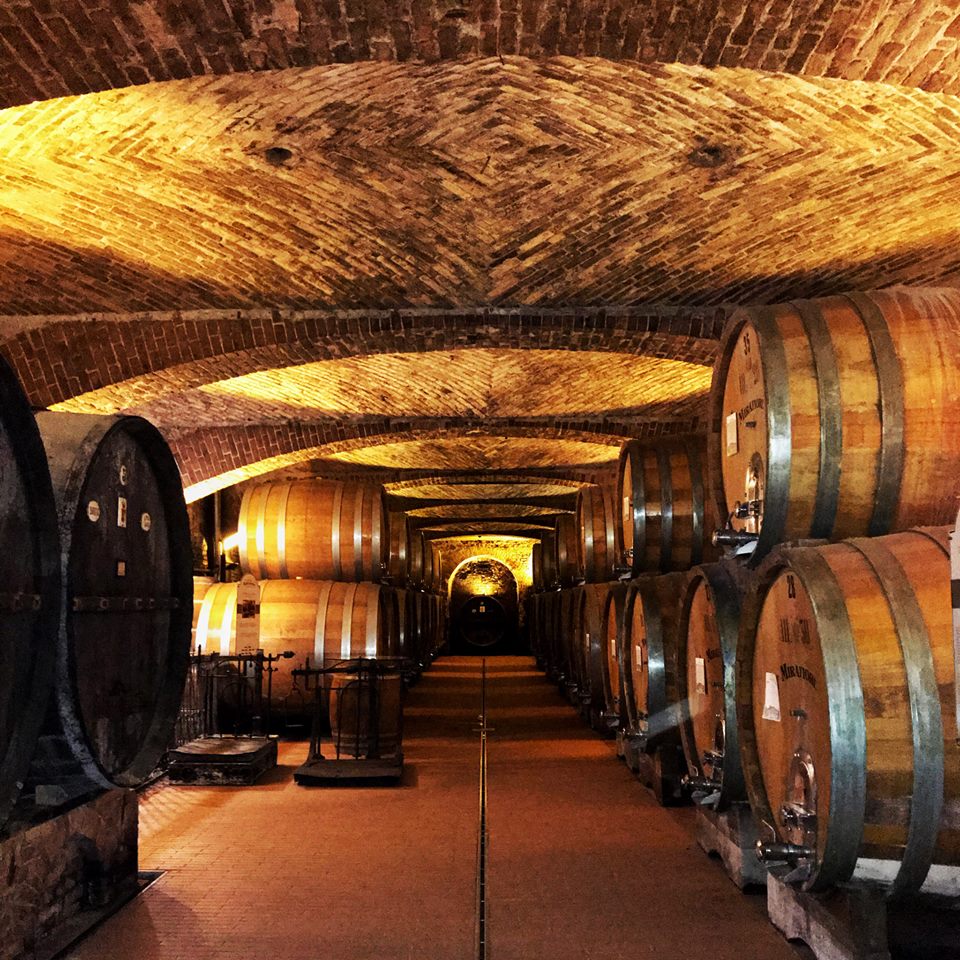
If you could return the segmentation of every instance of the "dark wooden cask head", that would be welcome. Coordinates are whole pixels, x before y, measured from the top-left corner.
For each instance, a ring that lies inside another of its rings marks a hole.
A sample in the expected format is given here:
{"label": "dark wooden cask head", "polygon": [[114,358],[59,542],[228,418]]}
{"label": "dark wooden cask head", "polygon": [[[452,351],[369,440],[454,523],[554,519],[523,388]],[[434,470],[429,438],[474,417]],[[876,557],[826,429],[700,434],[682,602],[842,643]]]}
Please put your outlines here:
{"label": "dark wooden cask head", "polygon": [[63,553],[61,619],[57,662],[59,712],[65,735],[88,776],[105,785],[137,785],[154,771],[169,742],[182,694],[190,647],[193,581],[189,526],[178,467],[163,437],[151,424],[139,417],[105,417],[43,412],[37,418],[48,455],[56,497]]}
{"label": "dark wooden cask head", "polygon": [[53,685],[56,633],[59,620],[59,545],[55,502],[44,448],[33,416],[12,370],[0,357],[0,554],[3,558],[4,581],[0,586],[0,826],[4,823],[18,795],[32,757]]}

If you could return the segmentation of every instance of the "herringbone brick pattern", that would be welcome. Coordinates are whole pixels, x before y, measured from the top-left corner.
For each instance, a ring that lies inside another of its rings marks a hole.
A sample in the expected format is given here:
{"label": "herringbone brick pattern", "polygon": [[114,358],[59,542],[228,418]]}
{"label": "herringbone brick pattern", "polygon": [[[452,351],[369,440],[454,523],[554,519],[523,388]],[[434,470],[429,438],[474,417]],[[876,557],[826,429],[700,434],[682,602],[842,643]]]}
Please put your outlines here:
{"label": "herringbone brick pattern", "polygon": [[432,65],[365,63],[183,81],[17,107],[0,113],[0,264],[0,312],[11,314],[271,306],[355,308],[631,304],[660,301],[696,305],[778,299],[901,282],[954,281],[960,273],[957,245],[960,108],[955,98],[906,88],[691,66],[640,66],[599,60],[498,58]]}

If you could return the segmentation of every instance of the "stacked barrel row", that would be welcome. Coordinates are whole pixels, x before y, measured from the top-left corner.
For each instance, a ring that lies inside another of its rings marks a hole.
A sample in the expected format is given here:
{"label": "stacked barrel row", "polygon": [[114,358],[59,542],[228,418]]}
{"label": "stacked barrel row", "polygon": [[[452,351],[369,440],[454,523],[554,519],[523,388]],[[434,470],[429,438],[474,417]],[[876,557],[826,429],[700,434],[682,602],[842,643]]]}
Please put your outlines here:
{"label": "stacked barrel row", "polygon": [[186,673],[190,639],[191,553],[188,520],[178,468],[166,443],[154,427],[141,418],[32,412],[11,369],[0,359],[0,550],[6,560],[0,607],[0,823],[5,822],[17,801],[41,786],[57,786],[62,797],[115,786],[137,786],[154,772],[170,741]]}
{"label": "stacked barrel row", "polygon": [[[818,892],[857,879],[885,885],[892,896],[915,893],[931,875],[931,866],[960,866],[960,748],[952,618],[950,542],[960,487],[960,290],[895,289],[735,311],[722,336],[710,400],[709,497],[725,521],[716,539],[728,549],[723,559],[609,588],[599,608],[602,642],[586,642],[583,622],[598,623],[589,585],[534,598],[538,653],[555,677],[587,678],[591,718],[616,729],[623,749],[656,757],[654,775],[663,800],[680,799],[681,774],[702,805],[720,811],[742,803],[761,831],[760,854],[771,869],[790,883]],[[677,737],[683,744],[683,762],[671,771]],[[954,545],[953,579],[960,582],[960,550]]]}
{"label": "stacked barrel row", "polygon": [[[241,503],[238,534],[241,572],[260,581],[260,648],[269,655],[292,651],[294,657],[280,662],[272,686],[276,708],[288,712],[304,708],[304,688],[291,671],[307,664],[322,667],[357,658],[401,658],[409,663],[408,677],[429,663],[441,641],[442,609],[435,596],[420,589],[422,564],[411,575],[411,545],[422,544],[421,536],[408,528],[402,515],[389,515],[382,485],[316,479],[262,483],[246,489]],[[210,585],[195,609],[194,642],[201,650],[235,654],[237,650],[237,583]],[[383,582],[389,573],[396,586]]]}

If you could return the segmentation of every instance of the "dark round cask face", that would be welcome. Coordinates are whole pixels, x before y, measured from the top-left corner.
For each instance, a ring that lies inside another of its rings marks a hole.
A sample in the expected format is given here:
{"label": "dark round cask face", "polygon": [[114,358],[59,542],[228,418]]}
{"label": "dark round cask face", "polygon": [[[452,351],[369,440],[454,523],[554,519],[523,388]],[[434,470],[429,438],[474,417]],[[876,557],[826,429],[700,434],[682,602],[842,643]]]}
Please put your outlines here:
{"label": "dark round cask face", "polygon": [[37,415],[55,491],[62,546],[63,577],[57,662],[57,702],[63,734],[89,778],[104,785],[135,786],[151,775],[169,743],[183,691],[189,653],[193,587],[189,524],[178,466],[164,438],[149,422],[138,417],[105,417],[45,412]]}
{"label": "dark round cask face", "polygon": [[721,431],[722,481],[728,515],[733,513],[732,524],[735,529],[758,534],[762,524],[768,455],[767,392],[761,365],[760,343],[757,331],[752,323],[745,321],[733,346],[723,393]]}
{"label": "dark round cask face", "polygon": [[59,550],[55,502],[44,448],[31,411],[11,370],[0,357],[0,554],[3,558],[3,581],[0,585],[0,826],[4,823],[25,777],[52,689],[56,633],[59,616]]}
{"label": "dark round cask face", "polygon": [[766,594],[760,616],[753,659],[753,715],[759,765],[774,822],[782,840],[813,848],[822,856],[830,810],[831,752],[830,716],[821,637],[809,593],[798,575],[787,568],[778,575]]}
{"label": "dark round cask face", "polygon": [[[166,504],[150,461],[135,438],[125,431],[113,431],[104,438],[90,464],[80,491],[69,558],[68,576],[72,609],[68,610],[72,676],[79,720],[87,734],[96,761],[110,777],[120,777],[136,764],[166,693],[165,684],[156,682],[168,669],[171,616],[171,551]],[[100,612],[100,598],[105,596],[116,609],[108,613]]]}

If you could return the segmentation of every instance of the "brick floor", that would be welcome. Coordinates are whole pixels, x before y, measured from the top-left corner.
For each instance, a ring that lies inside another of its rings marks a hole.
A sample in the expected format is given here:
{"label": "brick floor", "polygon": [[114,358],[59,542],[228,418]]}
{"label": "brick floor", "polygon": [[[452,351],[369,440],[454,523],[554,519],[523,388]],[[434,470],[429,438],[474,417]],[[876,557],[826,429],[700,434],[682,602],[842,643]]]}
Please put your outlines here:
{"label": "brick floor", "polygon": [[[141,809],[141,868],[166,871],[160,880],[68,954],[76,960],[213,960],[255,957],[271,960],[414,958],[469,960],[474,954],[479,659],[446,658],[436,663],[410,695],[406,720],[407,773],[401,788],[307,789],[292,784],[291,772],[306,752],[305,743],[283,745],[280,770],[256,788],[164,787],[143,798]],[[492,960],[644,957],[773,960],[797,956],[766,922],[762,898],[745,896],[694,845],[690,811],[662,811],[615,758],[612,746],[584,728],[552,687],[522,657],[488,660],[490,828],[489,915]]]}

